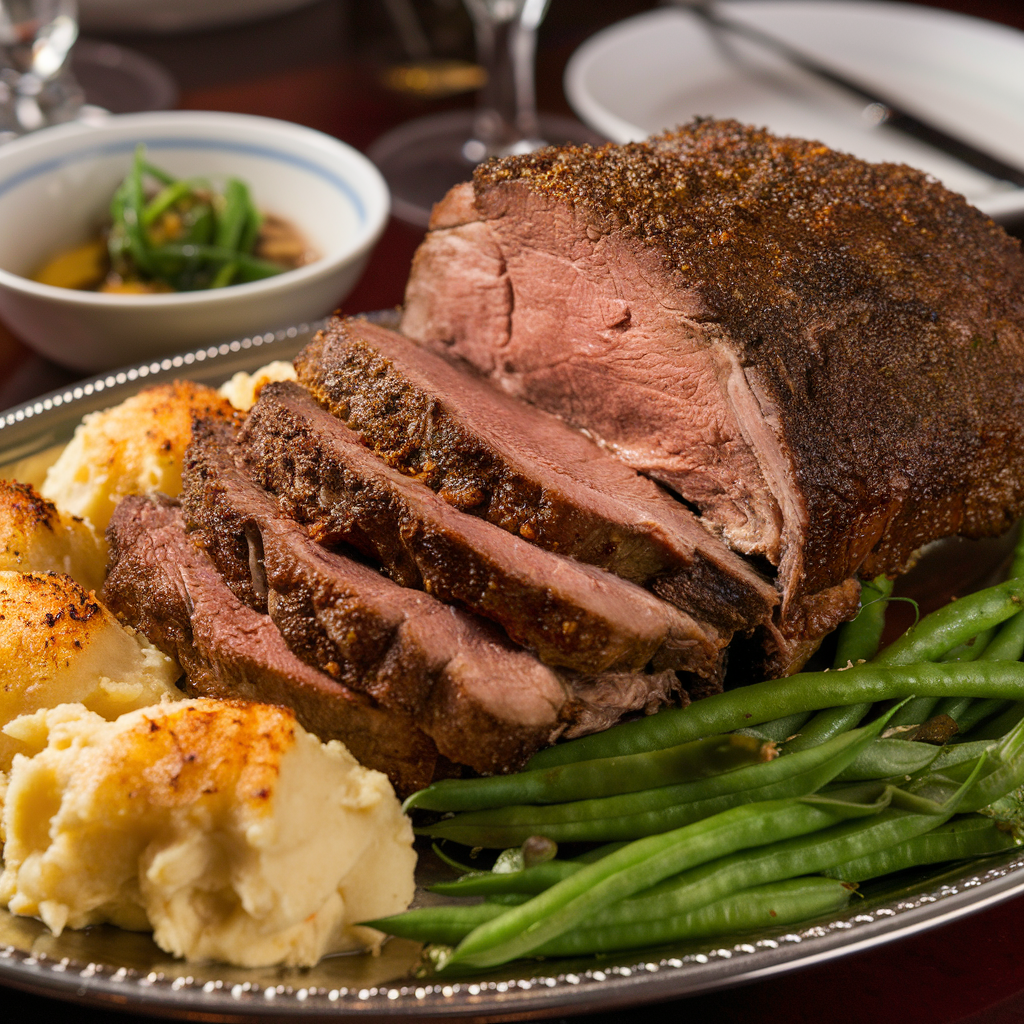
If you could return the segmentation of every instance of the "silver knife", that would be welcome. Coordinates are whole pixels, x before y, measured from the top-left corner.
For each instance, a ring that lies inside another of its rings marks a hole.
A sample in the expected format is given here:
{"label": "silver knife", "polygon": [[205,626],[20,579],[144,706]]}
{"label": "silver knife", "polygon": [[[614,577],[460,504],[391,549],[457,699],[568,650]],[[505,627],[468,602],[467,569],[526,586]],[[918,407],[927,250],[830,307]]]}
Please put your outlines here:
{"label": "silver knife", "polygon": [[751,25],[723,16],[711,4],[692,0],[674,0],[676,5],[693,13],[710,27],[744,37],[783,56],[788,62],[866,101],[875,124],[882,124],[915,138],[997,179],[1003,180],[1024,188],[1024,170],[999,158],[903,109],[895,102],[809,57],[786,42]]}

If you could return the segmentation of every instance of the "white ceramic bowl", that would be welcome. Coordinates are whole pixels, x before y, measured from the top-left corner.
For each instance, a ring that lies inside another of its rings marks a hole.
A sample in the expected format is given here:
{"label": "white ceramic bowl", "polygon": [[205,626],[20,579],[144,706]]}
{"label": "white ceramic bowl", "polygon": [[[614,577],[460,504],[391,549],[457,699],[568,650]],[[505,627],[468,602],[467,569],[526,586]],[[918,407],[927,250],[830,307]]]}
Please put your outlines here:
{"label": "white ceramic bowl", "polygon": [[[68,125],[42,131],[0,148],[0,317],[26,342],[52,360],[79,370],[98,370],[314,319],[329,313],[354,286],[388,217],[389,199],[386,185],[374,166],[356,150],[324,134],[286,122],[235,114],[172,111],[113,117],[99,126]],[[305,266],[262,281],[203,292],[149,295],[113,295],[65,289],[32,282],[28,277],[55,253],[89,239],[103,222],[114,190],[129,168],[134,148],[144,142],[152,162],[176,175],[218,178],[234,175],[248,182],[258,207],[289,219],[302,231],[320,258]]]}

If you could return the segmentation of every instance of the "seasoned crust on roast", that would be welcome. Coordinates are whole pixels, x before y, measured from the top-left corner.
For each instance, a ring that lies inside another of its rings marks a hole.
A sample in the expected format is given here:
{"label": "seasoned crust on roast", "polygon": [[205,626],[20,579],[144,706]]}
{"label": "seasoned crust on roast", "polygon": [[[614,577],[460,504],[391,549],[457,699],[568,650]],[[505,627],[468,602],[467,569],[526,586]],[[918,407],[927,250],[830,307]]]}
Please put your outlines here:
{"label": "seasoned crust on roast", "polygon": [[495,210],[503,189],[513,183],[584,213],[596,232],[616,231],[655,251],[678,288],[692,295],[691,317],[731,344],[766,415],[779,417],[806,505],[807,532],[801,569],[804,592],[835,584],[860,564],[867,575],[902,570],[914,549],[933,537],[956,533],[973,536],[1004,531],[1022,509],[1024,447],[1019,443],[1024,399],[1018,368],[1024,351],[1024,266],[1018,242],[964,200],[923,173],[901,165],[869,164],[811,141],[783,138],[729,121],[699,121],[648,141],[599,149],[565,147],[488,163],[475,173],[477,204]]}

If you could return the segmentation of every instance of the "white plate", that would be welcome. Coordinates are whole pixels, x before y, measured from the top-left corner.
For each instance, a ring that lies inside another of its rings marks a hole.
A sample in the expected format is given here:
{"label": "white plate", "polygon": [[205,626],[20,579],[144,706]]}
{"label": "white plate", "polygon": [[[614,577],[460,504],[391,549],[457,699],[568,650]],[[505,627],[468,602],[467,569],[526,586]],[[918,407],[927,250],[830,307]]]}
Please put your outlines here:
{"label": "white plate", "polygon": [[[582,121],[618,142],[637,140],[700,115],[731,117],[787,135],[815,139],[868,160],[902,162],[926,170],[993,217],[1008,219],[1024,213],[1024,190],[1002,183],[892,129],[872,127],[863,115],[864,103],[802,71],[755,44],[737,37],[712,34],[692,12],[673,7],[652,11],[614,25],[589,39],[573,56],[566,70],[565,91]],[[1024,33],[972,17],[909,4],[847,0],[722,0],[720,13],[760,28],[924,118],[1011,163],[1024,167]]]}

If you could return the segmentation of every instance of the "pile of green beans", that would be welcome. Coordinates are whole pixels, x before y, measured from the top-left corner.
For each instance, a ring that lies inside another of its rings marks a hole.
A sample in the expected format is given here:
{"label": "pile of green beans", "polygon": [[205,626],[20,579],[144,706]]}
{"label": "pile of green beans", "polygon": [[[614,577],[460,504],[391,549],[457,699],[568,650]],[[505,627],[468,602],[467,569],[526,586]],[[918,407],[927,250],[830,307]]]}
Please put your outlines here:
{"label": "pile of green beans", "polygon": [[[179,180],[146,160],[144,145],[136,148],[131,171],[114,193],[110,209],[112,224],[107,240],[112,269],[125,281],[160,282],[177,291],[205,290],[262,279],[282,273],[287,267],[253,256],[262,221],[246,184],[237,178],[228,178],[222,195],[214,191],[208,182],[199,179]],[[160,229],[172,215],[177,229],[172,237],[164,237]],[[157,192],[147,198],[146,179],[157,182]]]}
{"label": "pile of green beans", "polygon": [[[879,654],[891,584],[883,578],[863,583],[861,615],[840,629],[834,668],[746,686],[543,751],[517,776],[437,783],[406,801],[422,817],[417,831],[445,842],[504,850],[495,871],[473,871],[434,888],[440,895],[484,899],[475,905],[425,908],[371,923],[382,931],[440,945],[432,960],[443,971],[490,968],[519,957],[608,952],[774,924],[785,924],[841,909],[857,883],[906,868],[994,854],[1018,845],[1024,801],[1024,542],[1020,543],[1009,580],[961,599],[927,616]],[[555,850],[554,843],[608,843],[572,859],[524,860],[515,847]],[[913,739],[917,728],[932,715],[943,715],[945,746]]]}

